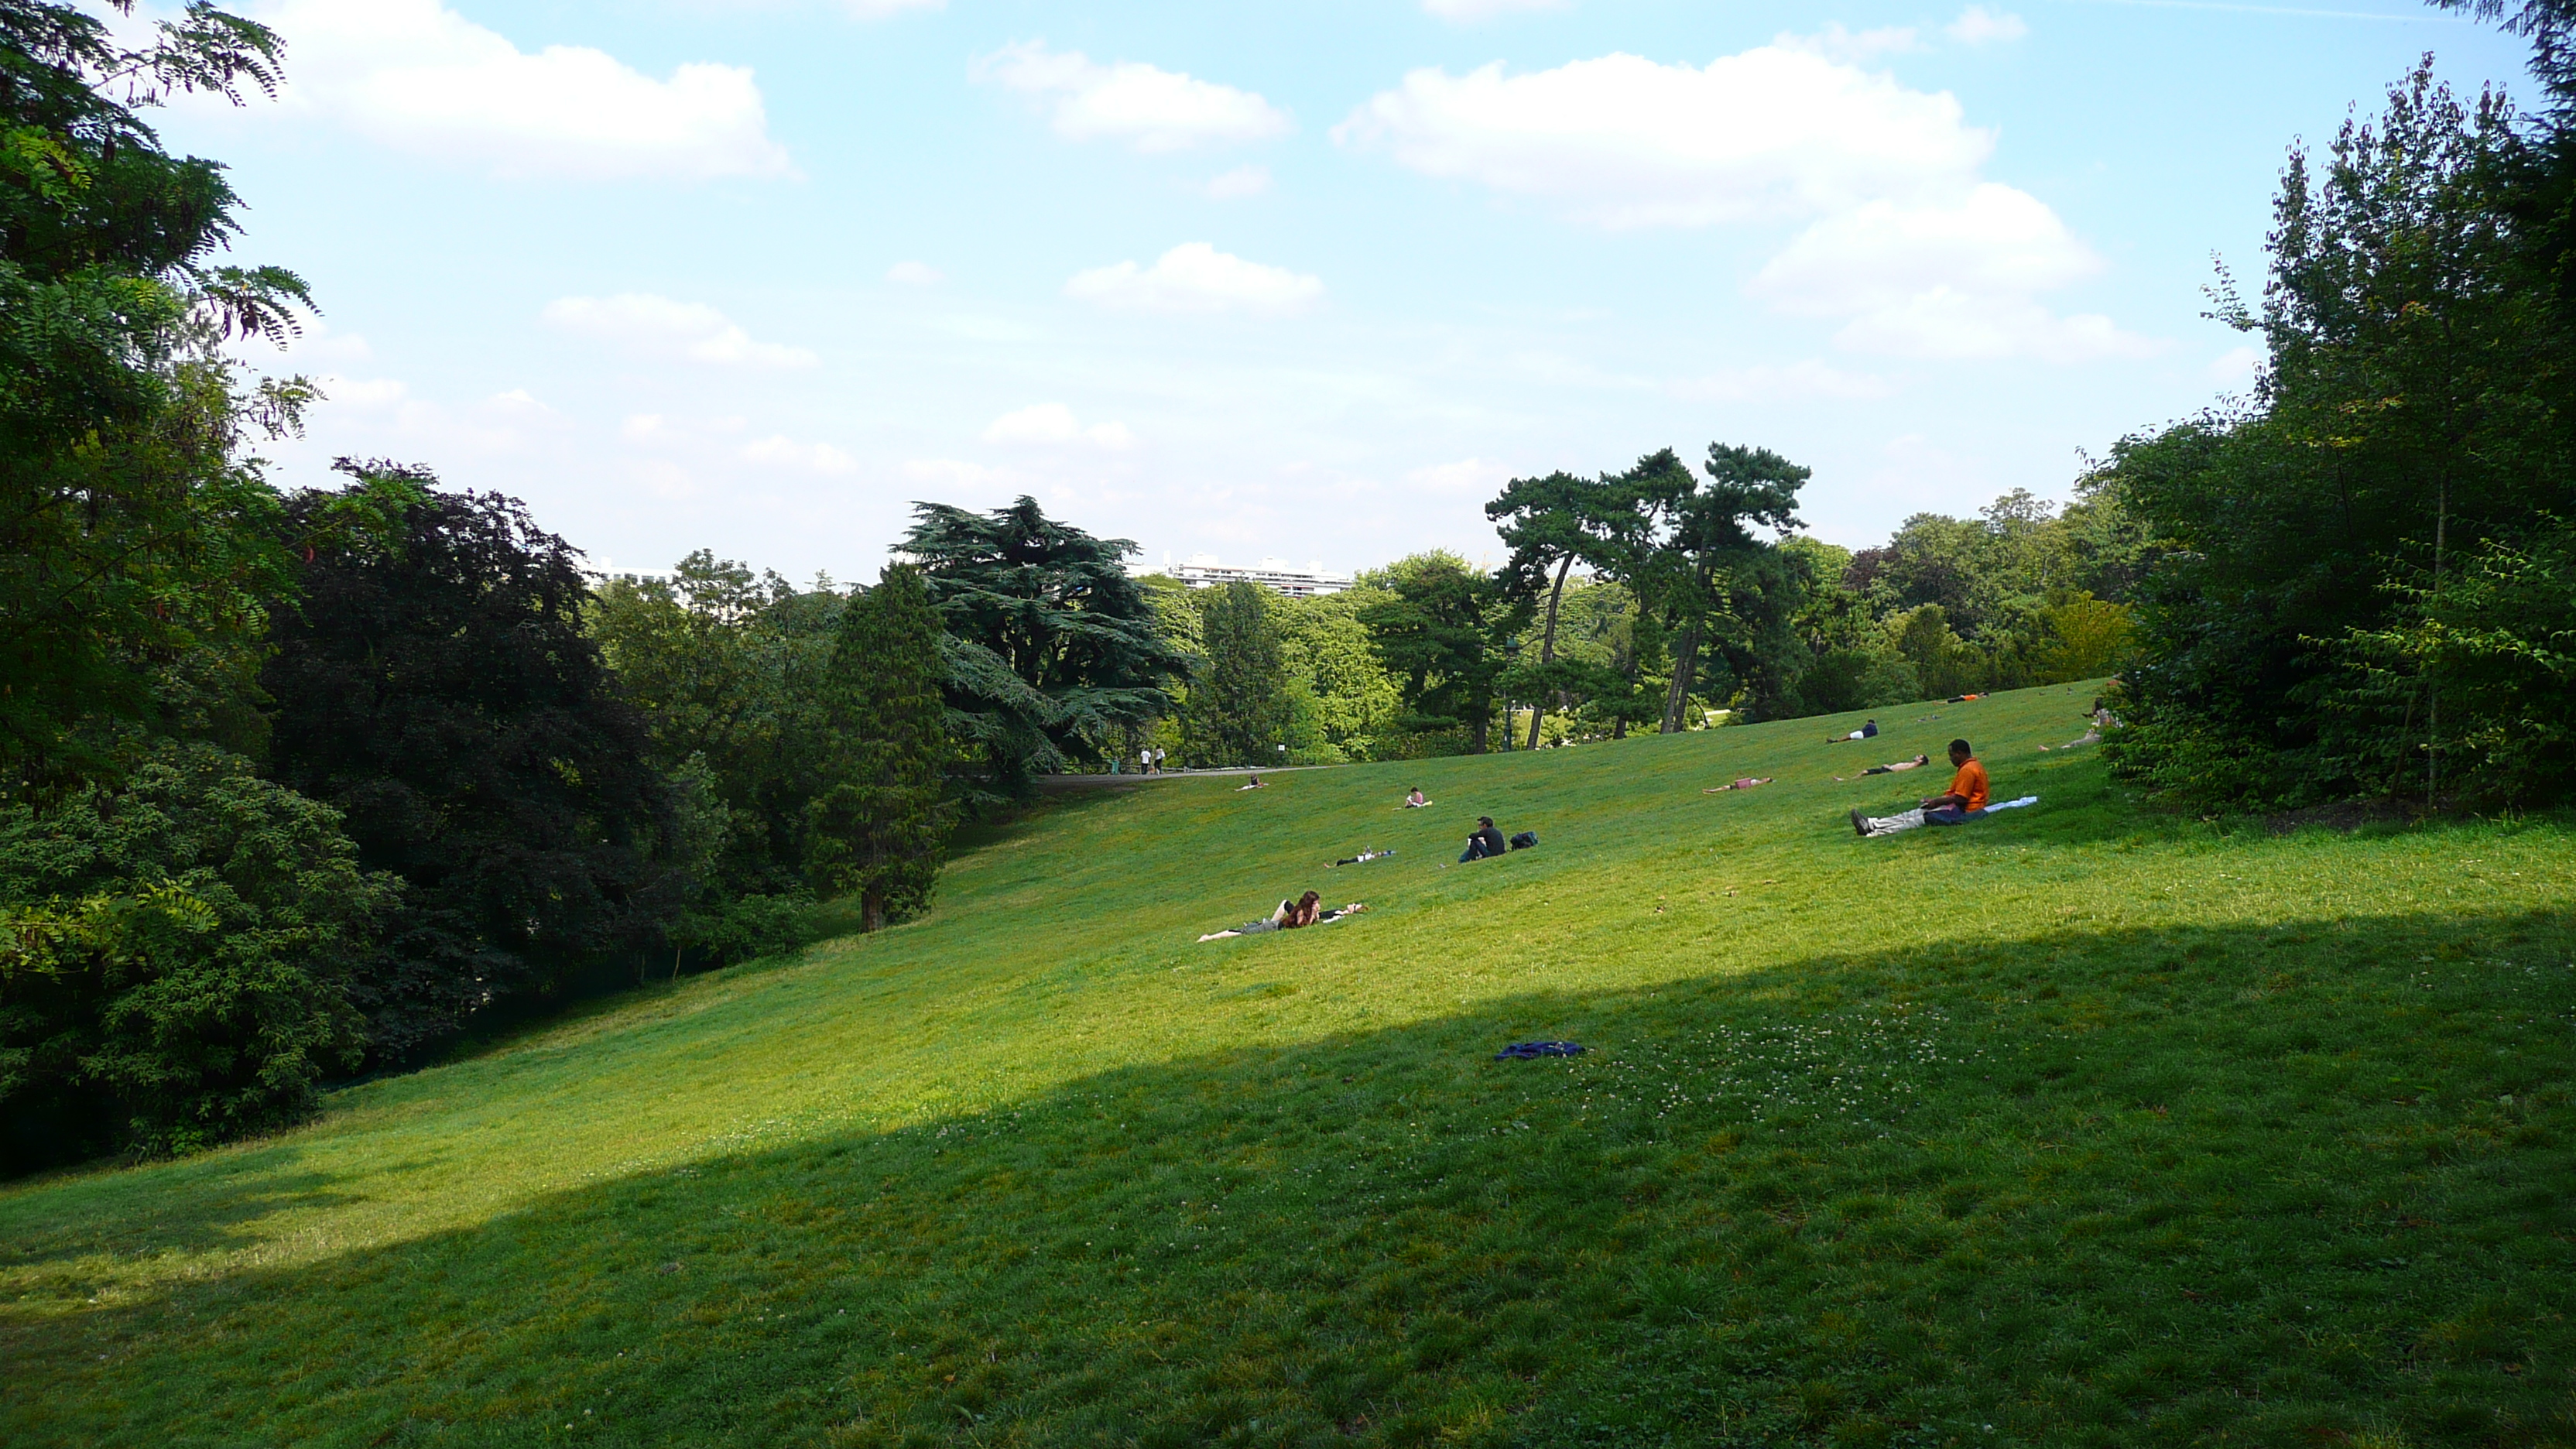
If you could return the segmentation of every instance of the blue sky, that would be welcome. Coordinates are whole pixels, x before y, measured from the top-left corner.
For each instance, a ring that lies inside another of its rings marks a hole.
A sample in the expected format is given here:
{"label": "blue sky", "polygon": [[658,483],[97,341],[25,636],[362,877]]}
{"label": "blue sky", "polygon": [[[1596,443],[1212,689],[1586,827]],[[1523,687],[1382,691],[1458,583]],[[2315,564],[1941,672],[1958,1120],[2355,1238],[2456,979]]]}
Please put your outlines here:
{"label": "blue sky", "polygon": [[269,448],[281,483],[316,483],[340,453],[427,463],[451,484],[509,491],[595,558],[658,567],[697,545],[798,576],[871,578],[916,498],[992,507],[1024,492],[1087,530],[1137,539],[1148,565],[1201,553],[1359,568],[1431,546],[1498,554],[1480,505],[1511,475],[1615,469],[1655,447],[1757,442],[1815,468],[1803,513],[1816,535],[1863,546],[1917,510],[1965,513],[2012,486],[2062,498],[2088,449],[2203,407],[2248,377],[2247,340],[2201,317],[2215,252],[2252,284],[2285,146],[2325,138],[2429,50],[2454,86],[2523,85],[2518,43],[2421,7],[2068,3],[1791,5],[1417,0],[1076,7],[981,0],[252,0],[289,43],[287,92],[237,110],[188,103],[164,117],[172,144],[227,161],[250,208],[240,255],[301,270],[325,314],[295,351],[259,362],[328,379],[306,440]]}

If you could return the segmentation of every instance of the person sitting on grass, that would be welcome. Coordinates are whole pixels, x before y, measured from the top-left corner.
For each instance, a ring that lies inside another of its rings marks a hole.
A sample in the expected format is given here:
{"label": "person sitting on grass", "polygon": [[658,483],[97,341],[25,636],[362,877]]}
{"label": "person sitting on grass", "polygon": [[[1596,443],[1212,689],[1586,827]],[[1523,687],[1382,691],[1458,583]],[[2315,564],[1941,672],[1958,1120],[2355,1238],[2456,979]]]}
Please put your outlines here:
{"label": "person sitting on grass", "polygon": [[1250,775],[1248,784],[1238,787],[1238,792],[1245,790],[1264,788],[1264,783],[1259,779],[1258,774]]}
{"label": "person sitting on grass", "polygon": [[1419,786],[1411,788],[1401,808],[1413,809],[1424,808],[1432,804]]}
{"label": "person sitting on grass", "polygon": [[1337,909],[1327,910],[1320,908],[1320,894],[1310,889],[1294,902],[1282,900],[1269,918],[1249,922],[1228,930],[1205,934],[1197,939],[1201,942],[1292,929],[1331,922],[1367,909],[1365,903],[1354,902]]}
{"label": "person sitting on grass", "polygon": [[1777,777],[1746,777],[1735,780],[1727,786],[1719,787],[1705,788],[1703,793],[1723,793],[1731,791],[1746,790],[1772,783]]}
{"label": "person sitting on grass", "polygon": [[1459,859],[1460,863],[1502,856],[1507,853],[1507,842],[1491,817],[1479,817],[1479,828],[1469,836],[1466,850]]}
{"label": "person sitting on grass", "polygon": [[1844,734],[1828,737],[1828,743],[1837,743],[1877,737],[1879,730],[1873,717],[1866,721],[1861,728]]}
{"label": "person sitting on grass", "polygon": [[1984,766],[1976,760],[1968,740],[1954,738],[1949,747],[1949,757],[1957,772],[1948,792],[1921,800],[1919,807],[1892,817],[1868,817],[1856,808],[1849,813],[1855,832],[1865,838],[1887,835],[1927,825],[1960,825],[1987,808],[1990,786]]}

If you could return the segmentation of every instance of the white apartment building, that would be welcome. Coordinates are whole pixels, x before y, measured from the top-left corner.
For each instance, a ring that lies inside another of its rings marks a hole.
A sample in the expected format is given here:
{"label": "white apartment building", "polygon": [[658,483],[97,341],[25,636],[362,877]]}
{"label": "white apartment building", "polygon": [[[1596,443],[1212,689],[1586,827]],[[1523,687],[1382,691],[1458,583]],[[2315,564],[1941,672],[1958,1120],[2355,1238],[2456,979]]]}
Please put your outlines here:
{"label": "white apartment building", "polygon": [[1199,554],[1168,572],[1192,589],[1216,587],[1235,581],[1249,582],[1297,599],[1333,594],[1352,587],[1351,577],[1326,573],[1319,561],[1299,570],[1283,559],[1267,558],[1250,567],[1222,566],[1215,555]]}

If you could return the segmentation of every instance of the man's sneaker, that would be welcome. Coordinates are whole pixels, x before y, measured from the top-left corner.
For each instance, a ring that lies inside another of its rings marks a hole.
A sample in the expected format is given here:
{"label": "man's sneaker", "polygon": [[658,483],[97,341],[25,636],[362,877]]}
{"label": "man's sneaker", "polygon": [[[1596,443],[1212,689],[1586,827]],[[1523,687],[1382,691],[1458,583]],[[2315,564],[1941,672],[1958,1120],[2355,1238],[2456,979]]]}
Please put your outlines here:
{"label": "man's sneaker", "polygon": [[1869,830],[1867,820],[1860,809],[1854,808],[1850,813],[1850,819],[1856,833],[1864,838],[1868,836]]}

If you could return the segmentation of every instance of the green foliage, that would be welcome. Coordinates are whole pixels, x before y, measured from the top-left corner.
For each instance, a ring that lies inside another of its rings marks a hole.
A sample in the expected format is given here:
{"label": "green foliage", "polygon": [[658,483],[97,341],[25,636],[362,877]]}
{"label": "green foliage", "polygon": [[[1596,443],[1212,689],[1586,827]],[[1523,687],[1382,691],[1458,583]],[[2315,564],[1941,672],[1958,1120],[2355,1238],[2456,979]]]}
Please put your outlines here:
{"label": "green foliage", "polygon": [[2134,611],[2126,605],[2093,598],[2088,592],[2045,610],[2042,617],[2050,636],[2039,657],[2038,683],[2055,683],[2116,675],[2131,661],[2138,643]]}
{"label": "green foliage", "polygon": [[826,687],[829,755],[820,768],[827,783],[806,809],[807,873],[825,894],[856,894],[862,902],[864,929],[873,930],[928,909],[956,812],[945,796],[945,773],[953,751],[945,729],[943,631],[918,571],[898,564],[885,570],[878,585],[854,597],[843,609]]}
{"label": "green foliage", "polygon": [[1291,698],[1290,759],[1296,764],[1378,759],[1379,741],[1404,708],[1395,682],[1376,658],[1361,611],[1386,599],[1376,590],[1357,588],[1304,600],[1276,597],[1265,600],[1280,637],[1281,662]]}
{"label": "green foliage", "polygon": [[1162,634],[1152,602],[1123,566],[1137,546],[1124,539],[1099,539],[1045,516],[1033,499],[985,514],[923,502],[898,552],[920,568],[948,632],[950,728],[965,756],[961,789],[973,800],[993,803],[1030,794],[1033,775],[1075,762],[1104,766],[1110,752],[1173,706],[1164,684],[1187,674],[1190,658]]}
{"label": "green foliage", "polygon": [[1193,767],[1261,766],[1279,763],[1277,746],[1285,743],[1294,716],[1278,633],[1270,616],[1269,591],[1240,579],[1202,593],[1200,639],[1204,660],[1192,678],[1180,719],[1185,761]]}
{"label": "green foliage", "polygon": [[195,652],[246,654],[270,598],[292,587],[276,496],[235,452],[245,433],[288,430],[311,391],[298,379],[234,396],[235,372],[219,350],[230,339],[291,333],[304,284],[283,270],[218,266],[210,260],[235,234],[238,200],[212,161],[170,156],[136,112],[175,92],[272,88],[278,39],[262,28],[200,4],[152,27],[149,44],[126,46],[92,13],[39,0],[0,5],[0,639],[0,791],[36,799],[115,772],[121,742],[205,697],[171,678]]}
{"label": "green foliage", "polygon": [[[352,998],[367,1015],[378,1059],[401,1060],[500,1000],[548,995],[599,961],[635,958],[680,907],[680,880],[670,868],[670,792],[650,761],[647,729],[582,628],[588,590],[573,550],[537,528],[520,503],[497,495],[440,492],[426,473],[344,463],[365,478],[399,474],[420,492],[395,546],[318,548],[305,570],[302,605],[279,605],[263,685],[276,704],[271,751],[276,779],[341,811],[366,867],[398,874],[410,887],[385,955],[357,979]],[[336,500],[309,492],[291,500],[291,520],[327,512]]]}
{"label": "green foliage", "polygon": [[2556,254],[2535,255],[2524,217],[2531,148],[2499,95],[2463,107],[2421,69],[2391,93],[2381,119],[2347,122],[2319,166],[2294,149],[2275,211],[2271,275],[2258,313],[2221,290],[2222,314],[2267,339],[2271,365],[2255,399],[2242,408],[2122,443],[2104,481],[2175,550],[2145,586],[2138,620],[2144,665],[2128,675],[2129,730],[2116,756],[2134,778],[2200,804],[2255,807],[2401,790],[2439,798],[2445,753],[2463,752],[2450,787],[2529,800],[2563,798],[2569,778],[2499,745],[2576,705],[2546,670],[2507,669],[2518,685],[2450,683],[2450,655],[2436,601],[2470,560],[2469,596],[2483,609],[2540,577],[2513,560],[2536,560],[2576,496],[2567,428],[2571,328],[2552,302]]}
{"label": "green foliage", "polygon": [[294,1121],[310,1111],[317,1080],[356,1065],[364,1034],[348,986],[400,895],[392,877],[362,872],[336,812],[256,777],[249,762],[206,745],[164,744],[141,760],[118,787],[86,786],[41,814],[25,806],[0,807],[0,1111],[11,1125],[0,1141],[0,1170],[21,1170],[113,1148],[149,1153],[193,1150]]}
{"label": "green foliage", "polygon": [[[1391,734],[1434,737],[1443,743],[1429,748],[1483,752],[1494,715],[1497,679],[1505,663],[1499,634],[1527,616],[1525,604],[1516,604],[1495,581],[1477,572],[1453,553],[1435,551],[1409,556],[1360,580],[1384,596],[1359,608],[1356,616],[1369,632],[1373,653],[1394,682],[1405,713],[1392,722]],[[1418,758],[1402,741],[1392,740],[1379,758]]]}

